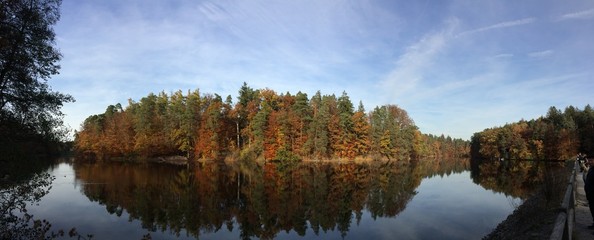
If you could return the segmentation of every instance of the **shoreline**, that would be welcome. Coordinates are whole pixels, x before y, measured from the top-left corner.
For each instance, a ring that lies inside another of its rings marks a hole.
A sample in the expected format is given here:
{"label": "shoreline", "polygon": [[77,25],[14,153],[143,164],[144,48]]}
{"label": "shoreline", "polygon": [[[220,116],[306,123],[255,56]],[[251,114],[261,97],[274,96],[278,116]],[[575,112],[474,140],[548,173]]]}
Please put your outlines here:
{"label": "shoreline", "polygon": [[[483,237],[482,240],[517,239],[549,239],[555,224],[555,221],[559,213],[559,209],[566,190],[566,183],[571,171],[563,171],[554,173],[552,186],[544,186],[538,189],[533,195],[529,197],[509,215],[506,219],[501,222],[488,234]],[[547,187],[550,187],[555,194],[551,195],[548,200],[545,192]]]}

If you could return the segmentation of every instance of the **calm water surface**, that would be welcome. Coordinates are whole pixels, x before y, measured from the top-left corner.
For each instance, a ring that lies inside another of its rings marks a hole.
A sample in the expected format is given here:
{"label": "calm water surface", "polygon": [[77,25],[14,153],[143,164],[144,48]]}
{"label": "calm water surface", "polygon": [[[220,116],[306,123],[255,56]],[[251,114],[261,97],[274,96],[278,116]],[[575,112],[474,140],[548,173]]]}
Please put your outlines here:
{"label": "calm water surface", "polygon": [[521,199],[510,194],[486,189],[472,180],[470,170],[451,170],[434,173],[426,167],[414,167],[380,164],[306,164],[290,165],[268,164],[264,165],[250,164],[206,164],[193,168],[151,164],[93,163],[60,163],[47,170],[55,179],[51,190],[37,206],[32,206],[29,210],[36,218],[49,220],[56,229],[68,229],[75,227],[80,234],[94,234],[94,239],[140,239],[149,232],[153,239],[238,239],[242,238],[315,239],[478,239],[487,234],[521,203]]}

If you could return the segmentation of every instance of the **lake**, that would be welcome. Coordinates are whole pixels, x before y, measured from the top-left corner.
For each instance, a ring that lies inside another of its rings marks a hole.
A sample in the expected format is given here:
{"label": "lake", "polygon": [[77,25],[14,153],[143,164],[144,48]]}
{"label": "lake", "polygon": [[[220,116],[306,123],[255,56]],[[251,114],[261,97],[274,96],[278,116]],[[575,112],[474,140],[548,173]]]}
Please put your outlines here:
{"label": "lake", "polygon": [[[192,167],[158,164],[61,162],[52,166],[46,171],[55,177],[50,191],[37,205],[29,207],[29,212],[37,219],[47,219],[55,229],[75,229],[83,235],[93,234],[95,239],[139,239],[148,234],[154,239],[238,239],[242,238],[291,239],[479,239],[490,232],[521,204],[527,190],[510,188],[510,186],[521,186],[512,181],[495,181],[472,171],[467,161],[449,166],[438,166],[415,164],[414,166],[381,162],[361,163],[304,163],[294,164],[239,162],[230,164],[216,163],[202,163]],[[493,185],[493,182],[502,182],[504,186]]]}

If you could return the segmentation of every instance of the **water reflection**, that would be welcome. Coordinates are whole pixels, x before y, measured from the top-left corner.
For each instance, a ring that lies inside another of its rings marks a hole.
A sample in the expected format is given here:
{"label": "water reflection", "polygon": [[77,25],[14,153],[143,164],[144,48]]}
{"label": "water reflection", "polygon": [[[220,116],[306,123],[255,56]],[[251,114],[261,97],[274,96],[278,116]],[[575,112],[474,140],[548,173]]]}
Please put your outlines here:
{"label": "water reflection", "polygon": [[408,202],[414,197],[423,177],[435,174],[447,175],[465,170],[468,165],[462,161],[454,161],[446,167],[438,164],[412,165],[398,165],[394,163],[376,162],[360,164],[356,163],[343,163],[339,164],[317,163],[286,164],[272,163],[261,165],[251,162],[240,162],[228,165],[219,163],[202,164],[193,168],[151,164],[142,165],[119,163],[76,163],[74,167],[81,190],[91,200],[104,205],[109,213],[119,216],[126,211],[131,219],[140,219],[143,228],[153,231],[171,231],[177,235],[185,232],[194,237],[226,229],[230,232],[237,228],[241,238],[273,238],[283,231],[293,231],[303,237],[309,227],[315,235],[337,230],[344,238],[354,222],[358,225],[364,212],[368,212],[373,219],[380,217],[394,217],[404,210]]}
{"label": "water reflection", "polygon": [[[190,238],[213,239],[261,238],[296,239],[300,238],[351,239],[369,238],[374,239],[477,239],[487,234],[517,206],[520,200],[514,196],[523,196],[531,189],[517,190],[507,183],[531,182],[527,180],[500,180],[495,171],[499,166],[486,164],[470,167],[470,161],[458,160],[443,160],[438,162],[426,161],[403,165],[382,162],[333,164],[329,163],[308,163],[294,164],[238,162],[232,164],[208,163],[191,168],[160,164],[92,163],[63,163],[50,168],[48,172],[56,177],[51,192],[42,199],[39,206],[29,209],[32,214],[50,221],[54,227],[65,229],[75,227],[81,232],[93,234],[99,239],[138,239],[150,232],[153,239]],[[524,178],[530,174],[520,174],[528,169],[513,165],[508,172]],[[504,174],[507,170],[497,170]],[[497,186],[501,182],[505,187]],[[529,185],[516,184],[521,187]]]}
{"label": "water reflection", "polygon": [[487,189],[515,197],[525,199],[531,194],[542,184],[546,177],[554,176],[554,173],[561,171],[569,171],[564,168],[565,164],[552,162],[534,161],[506,160],[504,161],[495,160],[471,159],[471,176],[474,182]]}

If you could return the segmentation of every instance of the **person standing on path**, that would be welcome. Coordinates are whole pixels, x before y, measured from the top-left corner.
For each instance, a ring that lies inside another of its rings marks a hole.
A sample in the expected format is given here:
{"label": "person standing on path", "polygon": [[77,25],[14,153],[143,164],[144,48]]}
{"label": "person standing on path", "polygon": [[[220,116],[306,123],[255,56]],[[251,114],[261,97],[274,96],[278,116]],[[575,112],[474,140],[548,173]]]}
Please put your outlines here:
{"label": "person standing on path", "polygon": [[585,156],[583,156],[580,152],[577,157],[578,164],[580,165],[580,171],[582,175],[583,182],[585,183],[586,181],[586,179],[590,165],[589,164],[586,160]]}
{"label": "person standing on path", "polygon": [[588,202],[590,212],[592,216],[593,221],[592,225],[588,226],[589,229],[594,229],[594,158],[590,158],[590,159],[586,158],[587,164],[588,162],[589,167],[586,178],[584,184],[584,188]]}

